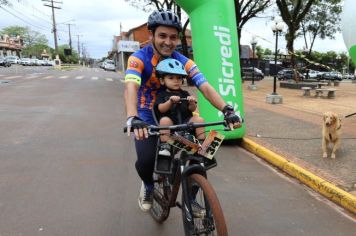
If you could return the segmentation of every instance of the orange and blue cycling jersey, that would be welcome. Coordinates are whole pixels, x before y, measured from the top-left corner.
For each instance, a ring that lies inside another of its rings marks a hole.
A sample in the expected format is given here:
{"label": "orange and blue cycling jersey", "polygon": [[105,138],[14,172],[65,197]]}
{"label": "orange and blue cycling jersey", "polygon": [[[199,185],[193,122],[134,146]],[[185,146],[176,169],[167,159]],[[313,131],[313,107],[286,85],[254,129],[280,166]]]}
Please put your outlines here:
{"label": "orange and blue cycling jersey", "polygon": [[[148,45],[132,54],[129,58],[126,72],[125,77],[125,82],[135,82],[140,86],[138,92],[138,114],[141,119],[150,124],[155,124],[154,120],[152,116],[152,109],[156,99],[158,93],[162,91],[161,85],[158,79],[155,74],[155,68],[159,61],[159,57],[156,55],[154,53],[152,45]],[[192,81],[195,86],[199,88],[200,85],[207,81],[194,62],[190,59],[184,56],[178,52],[174,51],[170,57],[179,61],[183,64],[188,75],[187,79]]]}

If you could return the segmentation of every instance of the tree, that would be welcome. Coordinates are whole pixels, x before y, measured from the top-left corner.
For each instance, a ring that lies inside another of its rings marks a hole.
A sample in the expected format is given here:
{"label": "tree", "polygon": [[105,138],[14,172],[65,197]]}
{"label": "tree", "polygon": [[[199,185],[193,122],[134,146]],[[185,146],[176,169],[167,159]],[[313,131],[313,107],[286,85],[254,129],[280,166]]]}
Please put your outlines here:
{"label": "tree", "polygon": [[256,55],[258,59],[263,59],[264,49],[259,45],[257,45],[256,48]]}
{"label": "tree", "polygon": [[241,49],[240,46],[241,31],[244,26],[250,19],[255,17],[273,4],[273,1],[267,0],[235,0],[235,10],[237,26],[238,40],[239,49]]}
{"label": "tree", "polygon": [[22,39],[25,47],[30,46],[37,44],[48,44],[48,41],[45,35],[39,33],[39,32],[31,30],[29,27],[15,26],[4,27],[0,34],[6,34],[10,36],[21,36]]}
{"label": "tree", "polygon": [[272,50],[268,49],[267,47],[264,51],[264,55],[272,55]]}
{"label": "tree", "polygon": [[78,53],[74,50],[72,50],[72,55],[70,56],[65,56],[64,52],[64,48],[65,49],[69,48],[69,45],[60,45],[58,48],[58,52],[60,59],[63,63],[78,63],[79,59],[79,57]]}
{"label": "tree", "polygon": [[45,44],[36,44],[29,46],[25,47],[22,51],[22,53],[24,56],[32,58],[32,57],[41,58],[41,55],[45,49],[47,53],[53,55],[54,55],[54,50],[47,45]]}
{"label": "tree", "polygon": [[[300,29],[301,23],[312,6],[317,0],[276,0],[277,6],[280,12],[281,16],[283,20],[286,24],[288,28],[288,31],[285,36],[287,43],[287,48],[291,56],[291,63],[294,69],[295,67],[294,44],[294,40],[296,39],[298,30]],[[300,78],[295,78],[296,82]]]}
{"label": "tree", "polygon": [[[340,15],[342,11],[341,0],[318,0],[310,9],[305,18],[302,22],[302,35],[304,36],[305,44],[305,48],[309,50],[308,55],[310,55],[316,38],[319,37],[322,39],[328,38],[333,39],[335,38],[335,33],[341,30],[339,25],[340,21]],[[309,47],[307,38],[309,38],[310,47]]]}

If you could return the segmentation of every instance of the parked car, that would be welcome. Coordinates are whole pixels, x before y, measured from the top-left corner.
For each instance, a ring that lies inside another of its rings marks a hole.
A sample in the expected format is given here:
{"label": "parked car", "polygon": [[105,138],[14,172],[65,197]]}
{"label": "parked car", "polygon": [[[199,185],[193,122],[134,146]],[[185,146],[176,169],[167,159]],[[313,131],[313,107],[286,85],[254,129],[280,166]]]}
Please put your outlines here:
{"label": "parked car", "polygon": [[242,79],[245,80],[252,80],[252,79],[254,75],[254,80],[259,81],[257,80],[262,80],[264,77],[264,73],[260,70],[258,68],[248,67],[243,67],[241,73],[242,71]]}
{"label": "parked car", "polygon": [[321,77],[323,73],[323,72],[318,71],[314,70],[309,70],[309,72],[307,73],[303,73],[304,78],[316,79],[321,78]]}
{"label": "parked car", "polygon": [[19,57],[17,56],[6,56],[5,59],[8,63],[13,64],[18,64],[19,62]]}
{"label": "parked car", "polygon": [[345,74],[342,76],[344,80],[345,79],[355,80],[356,78],[354,74]]}
{"label": "parked car", "polygon": [[35,58],[31,58],[31,63],[33,66],[37,66],[41,64],[39,64],[39,59]]}
{"label": "parked car", "polygon": [[7,61],[6,61],[4,57],[0,56],[0,66],[9,67],[12,65]]}
{"label": "parked car", "polygon": [[112,71],[115,71],[116,70],[114,61],[110,60],[106,60],[103,64],[103,68],[106,72],[106,70]]}
{"label": "parked car", "polygon": [[[280,70],[277,74],[278,81],[279,80],[292,80],[294,77],[294,70],[292,69],[284,69]],[[297,71],[296,72],[301,80],[305,79],[304,78],[304,76],[300,73]]]}
{"label": "parked car", "polygon": [[330,72],[328,72],[324,73],[321,77],[321,79],[328,80],[337,80],[341,81],[343,79],[341,73],[334,71]]}
{"label": "parked car", "polygon": [[21,58],[19,64],[23,65],[24,66],[30,66],[31,65],[30,58]]}

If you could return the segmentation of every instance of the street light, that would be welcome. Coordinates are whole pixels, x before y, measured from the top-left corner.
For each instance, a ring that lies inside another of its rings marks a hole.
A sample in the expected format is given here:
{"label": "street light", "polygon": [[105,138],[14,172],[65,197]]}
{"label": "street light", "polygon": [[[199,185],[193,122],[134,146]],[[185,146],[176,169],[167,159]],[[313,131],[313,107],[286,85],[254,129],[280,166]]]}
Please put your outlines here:
{"label": "street light", "polygon": [[282,103],[282,96],[277,94],[276,89],[277,70],[277,59],[278,41],[278,36],[282,33],[284,26],[283,22],[282,22],[279,20],[275,20],[272,25],[271,28],[273,32],[273,33],[276,37],[275,48],[275,70],[273,86],[273,92],[272,94],[267,96],[267,102],[270,103],[274,104],[277,103]]}
{"label": "street light", "polygon": [[342,56],[338,55],[336,57],[336,70],[337,72],[340,67],[341,57]]}
{"label": "street light", "polygon": [[256,90],[257,88],[258,87],[254,84],[255,76],[255,66],[254,62],[255,56],[255,49],[257,44],[257,40],[256,37],[252,37],[251,41],[250,42],[252,46],[253,55],[252,56],[252,69],[253,67],[252,74],[252,83],[247,87],[251,90]]}
{"label": "street light", "polygon": [[253,52],[253,56],[252,54],[253,58],[252,63],[253,67],[252,82],[252,84],[254,84],[255,72],[254,74],[255,67],[254,60],[255,62],[254,58],[255,60],[255,49],[257,44],[257,40],[254,36],[251,41],[252,48]]}

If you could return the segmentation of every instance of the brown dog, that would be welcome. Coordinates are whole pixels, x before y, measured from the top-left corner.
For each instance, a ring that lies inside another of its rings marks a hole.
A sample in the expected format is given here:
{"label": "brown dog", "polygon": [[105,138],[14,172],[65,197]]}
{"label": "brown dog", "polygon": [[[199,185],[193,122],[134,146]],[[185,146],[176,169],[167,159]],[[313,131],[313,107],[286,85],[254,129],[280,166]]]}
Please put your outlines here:
{"label": "brown dog", "polygon": [[339,148],[340,144],[340,137],[341,121],[337,114],[333,112],[325,112],[323,116],[323,120],[322,139],[322,144],[323,158],[327,158],[327,152],[328,144],[332,142],[333,146],[331,157],[333,160],[336,156],[335,155],[336,150]]}

